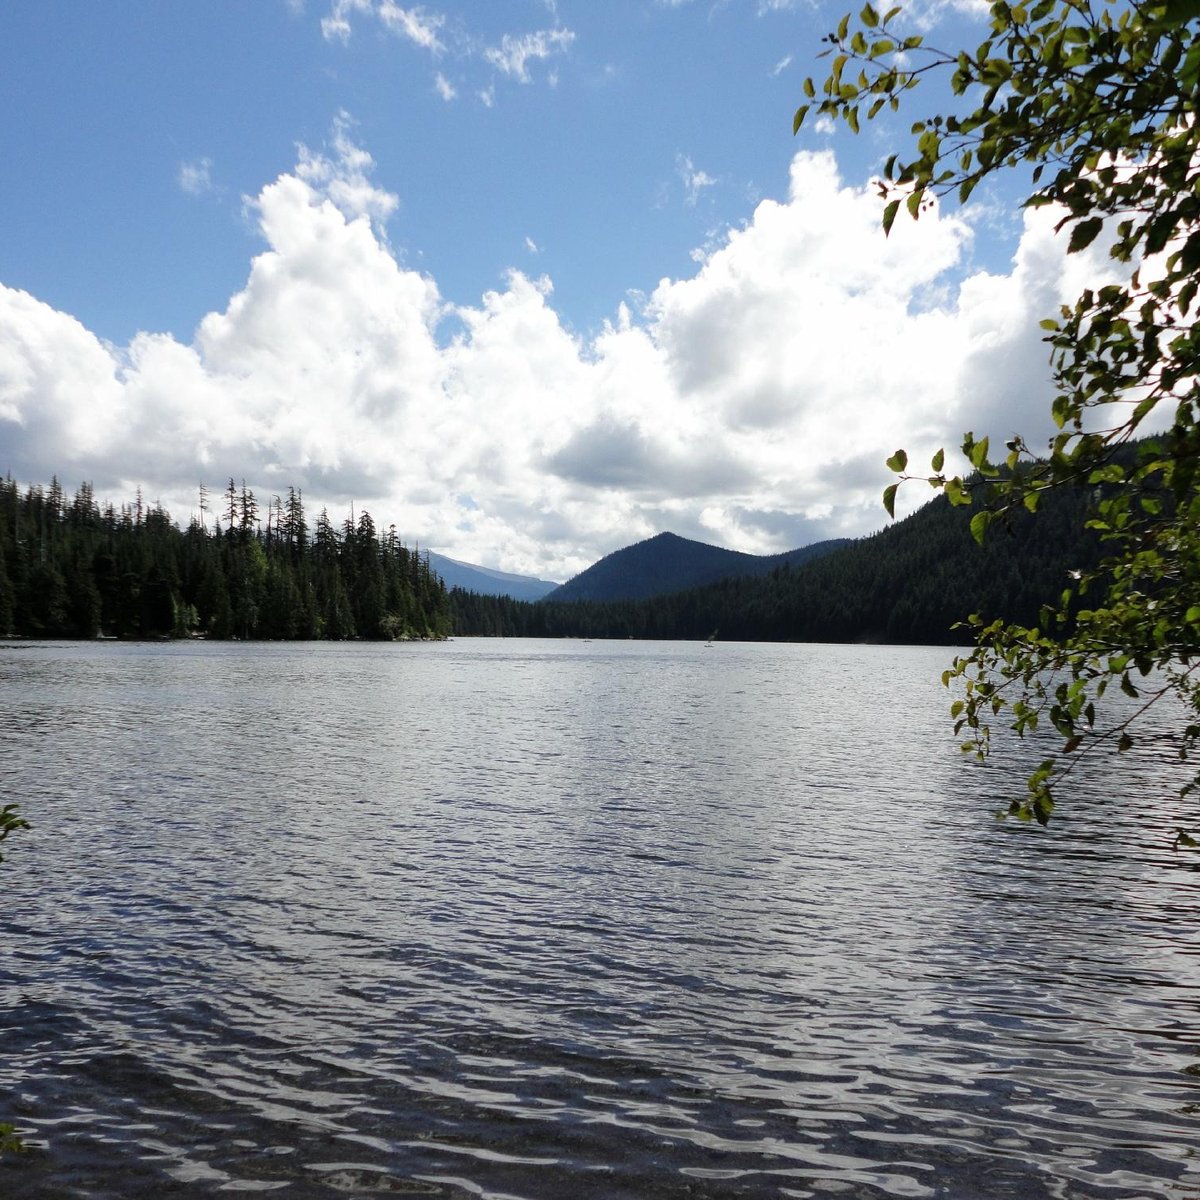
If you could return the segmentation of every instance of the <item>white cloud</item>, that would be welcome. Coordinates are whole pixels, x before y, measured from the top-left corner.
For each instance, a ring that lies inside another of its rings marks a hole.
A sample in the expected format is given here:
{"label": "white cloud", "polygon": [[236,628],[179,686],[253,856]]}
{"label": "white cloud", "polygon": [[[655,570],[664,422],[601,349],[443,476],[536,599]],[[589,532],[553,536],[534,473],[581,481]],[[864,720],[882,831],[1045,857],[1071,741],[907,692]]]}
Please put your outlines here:
{"label": "white cloud", "polygon": [[446,22],[444,16],[419,6],[406,8],[390,0],[332,0],[328,15],[321,20],[322,35],[328,40],[349,41],[352,30],[352,19],[360,16],[376,18],[390,32],[434,54],[441,53],[445,48],[437,35]]}
{"label": "white cloud", "polygon": [[316,189],[323,190],[331,201],[349,218],[366,217],[382,226],[398,207],[398,197],[373,185],[368,177],[374,166],[372,155],[351,141],[350,132],[353,123],[347,112],[343,111],[334,120],[332,147],[336,157],[331,158],[300,145],[296,175]]}
{"label": "white cloud", "polygon": [[438,36],[438,32],[446,22],[441,14],[432,13],[421,7],[405,9],[389,0],[380,0],[376,11],[383,24],[390,31],[435,54],[441,53],[445,48]]}
{"label": "white cloud", "polygon": [[[405,7],[392,0],[331,0],[328,13],[321,21],[321,31],[326,40],[349,45],[355,23],[361,20],[376,20],[384,30],[438,57],[448,54],[460,64],[479,64],[521,84],[532,84],[531,65],[565,54],[577,38],[574,32],[561,26],[527,33],[504,33],[496,44],[486,44],[459,23],[449,24],[444,14],[419,6]],[[443,100],[449,101],[457,97],[457,89],[440,70],[434,77],[434,87]],[[479,99],[489,109],[495,102],[495,84],[490,82],[475,89]],[[546,81],[552,88],[558,85],[558,72],[552,69],[546,73]],[[547,7],[551,16],[557,18],[556,6],[551,2]]]}
{"label": "white cloud", "polygon": [[575,35],[572,31],[562,28],[535,32],[522,35],[503,35],[499,46],[490,46],[484,50],[484,58],[504,74],[522,83],[532,82],[528,67],[531,61],[542,61],[567,51],[575,39]]}
{"label": "white cloud", "polygon": [[778,61],[769,73],[773,77],[777,77],[790,66],[793,60],[793,55],[788,54]]}
{"label": "white cloud", "polygon": [[66,463],[81,461],[103,462],[111,453],[120,453],[124,427],[125,403],[116,354],[74,319],[22,292],[0,286],[0,445],[8,465],[32,478],[48,478],[57,468],[50,463],[56,455]]}
{"label": "white cloud", "polygon": [[685,190],[686,202],[690,205],[695,205],[705,189],[713,186],[718,182],[716,178],[704,171],[696,168],[691,158],[683,155],[676,155],[676,172],[683,183]]}
{"label": "white cloud", "polygon": [[212,160],[207,156],[193,161],[181,163],[177,177],[178,185],[185,193],[195,196],[201,196],[215,191],[211,176]]}
{"label": "white cloud", "polygon": [[346,44],[351,33],[351,17],[356,14],[373,13],[373,0],[333,0],[329,14],[321,20],[322,35],[328,40],[339,40]]}
{"label": "white cloud", "polygon": [[915,0],[905,8],[904,19],[919,29],[927,31],[934,28],[949,15],[959,15],[976,19],[988,16],[991,6],[989,0]]}
{"label": "white cloud", "polygon": [[692,277],[661,281],[636,317],[623,304],[600,334],[585,339],[566,328],[554,308],[551,281],[515,271],[476,304],[449,310],[432,279],[398,264],[379,228],[397,201],[370,183],[371,157],[352,141],[343,115],[325,152],[302,149],[296,167],[265,186],[249,205],[265,244],[224,309],[204,317],[192,342],[142,332],[125,348],[106,345],[69,316],[20,291],[0,287],[0,459],[21,479],[92,479],[100,493],[122,501],[140,484],[186,520],[200,478],[215,488],[232,474],[267,496],[292,484],[339,514],[352,499],[411,538],[462,559],[563,579],[610,550],[665,528],[762,552],[882,526],[883,458],[903,444],[918,461],[971,428],[999,439],[1018,429],[1034,440],[1049,433],[1046,356],[1035,323],[1082,285],[1110,270],[1100,251],[1066,258],[1049,213],[1028,212],[1011,271],[955,280],[973,236],[963,219],[933,212],[882,237],[873,189],[843,184],[831,152],[796,154],[786,199],[762,201],[749,220],[706,253]]}
{"label": "white cloud", "polygon": [[[758,0],[756,8],[757,15],[762,16],[770,12],[791,10],[796,7],[796,0]],[[657,0],[661,6],[669,8],[681,8],[693,3],[693,0]],[[805,0],[805,3],[811,6],[811,0]]]}

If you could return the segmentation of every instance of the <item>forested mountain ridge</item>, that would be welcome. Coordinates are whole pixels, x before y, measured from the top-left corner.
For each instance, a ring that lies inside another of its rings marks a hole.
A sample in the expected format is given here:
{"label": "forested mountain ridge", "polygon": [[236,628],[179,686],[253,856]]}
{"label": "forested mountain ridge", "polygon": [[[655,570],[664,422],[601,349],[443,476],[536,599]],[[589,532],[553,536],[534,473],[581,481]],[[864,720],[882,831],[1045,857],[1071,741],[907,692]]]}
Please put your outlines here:
{"label": "forested mountain ridge", "polygon": [[734,551],[665,532],[609,554],[549,594],[548,601],[593,601],[638,600],[688,590],[727,578],[765,575],[785,565],[797,565],[828,553],[848,543],[849,539],[834,539],[775,555],[763,556]]}
{"label": "forested mountain ridge", "polygon": [[450,632],[448,597],[443,581],[429,568],[427,557],[400,544],[394,526],[381,536],[366,509],[336,529],[323,509],[310,533],[300,493],[289,488],[286,501],[275,496],[262,515],[252,491],[229,482],[220,515],[208,515],[203,491],[201,515],[181,531],[162,507],[136,504],[100,510],[87,483],[68,501],[56,479],[46,491],[34,485],[22,492],[11,478],[0,481],[0,633],[40,637],[162,637],[200,635],[212,638],[315,639],[443,637]]}
{"label": "forested mountain ridge", "polygon": [[1092,535],[1079,536],[1090,497],[1087,488],[1047,493],[1037,515],[1017,513],[1007,528],[996,524],[981,547],[970,534],[970,509],[952,507],[943,497],[881,531],[799,566],[782,565],[764,577],[731,578],[700,588],[640,601],[515,603],[451,590],[455,633],[498,636],[568,636],[703,639],[716,629],[723,640],[852,641],[952,644],[968,639],[953,627],[974,613],[1036,624],[1041,606],[1058,598],[1071,572],[1097,563],[1100,545]]}
{"label": "forested mountain ridge", "polygon": [[[274,498],[262,516],[252,492],[229,481],[219,516],[205,510],[182,531],[159,506],[98,507],[86,483],[69,501],[58,484],[21,491],[11,479],[0,480],[0,634],[46,637],[152,637],[202,635],[213,638],[328,639],[463,635],[705,638],[716,628],[725,639],[921,642],[961,642],[953,626],[974,612],[1035,624],[1041,604],[1057,599],[1071,570],[1086,569],[1100,557],[1095,538],[1078,534],[1091,493],[1084,489],[1047,494],[1036,518],[1020,512],[1007,530],[995,527],[981,548],[969,534],[970,512],[939,499],[877,534],[845,544],[801,565],[784,562],[764,576],[738,576],[697,588],[641,600],[523,602],[456,589],[448,593],[426,556],[402,545],[392,528],[380,536],[368,511],[335,527],[323,510],[310,533],[299,492]],[[653,552],[698,546],[672,534],[639,544]]]}

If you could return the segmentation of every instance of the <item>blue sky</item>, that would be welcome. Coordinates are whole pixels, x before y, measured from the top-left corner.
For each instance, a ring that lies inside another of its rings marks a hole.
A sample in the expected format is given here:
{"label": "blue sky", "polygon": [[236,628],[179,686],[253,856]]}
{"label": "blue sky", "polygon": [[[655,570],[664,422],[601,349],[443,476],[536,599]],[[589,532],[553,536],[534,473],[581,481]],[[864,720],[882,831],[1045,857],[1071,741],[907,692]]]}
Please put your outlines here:
{"label": "blue sky", "polygon": [[[139,485],[186,521],[198,484],[245,478],[263,497],[294,484],[338,516],[351,499],[410,540],[489,566],[563,579],[610,550],[664,529],[759,553],[881,526],[882,458],[901,443],[922,454],[970,429],[1039,434],[1049,392],[1036,324],[1097,262],[1064,262],[1047,220],[1022,220],[1012,189],[986,194],[963,215],[944,211],[883,241],[869,176],[918,112],[859,136],[815,126],[793,140],[790,118],[825,32],[842,10],[786,0],[516,0],[412,6],[389,0],[175,0],[170,4],[42,0],[7,7],[0,21],[0,154],[0,467],[23,481],[94,481],[98,494],[120,501]],[[944,42],[975,38],[971,4],[924,6],[910,17]]]}
{"label": "blue sky", "polygon": [[[47,2],[10,9],[3,44],[4,160],[17,166],[21,187],[4,191],[0,277],[72,312],[102,336],[125,341],[142,328],[188,336],[204,313],[221,305],[243,281],[257,238],[240,216],[241,200],[294,163],[297,143],[321,147],[338,112],[351,114],[355,136],[376,159],[375,182],[400,197],[388,234],[403,262],[433,274],[447,298],[469,304],[514,265],[546,271],[555,279],[557,306],[575,326],[587,329],[610,316],[624,294],[690,270],[690,252],[724,224],[744,220],[760,196],[778,192],[795,148],[789,131],[801,70],[824,26],[811,9],[756,12],[744,3],[714,8],[609,0],[549,8],[542,2],[479,3],[419,11],[445,49],[431,53],[374,15],[350,7],[345,36],[320,31],[333,3],[290,5],[281,0],[104,4]],[[549,33],[565,35],[525,63],[526,82],[487,59],[505,40]],[[197,197],[178,187],[185,165],[200,171],[208,187]],[[438,77],[457,92],[449,102],[438,92]]]}

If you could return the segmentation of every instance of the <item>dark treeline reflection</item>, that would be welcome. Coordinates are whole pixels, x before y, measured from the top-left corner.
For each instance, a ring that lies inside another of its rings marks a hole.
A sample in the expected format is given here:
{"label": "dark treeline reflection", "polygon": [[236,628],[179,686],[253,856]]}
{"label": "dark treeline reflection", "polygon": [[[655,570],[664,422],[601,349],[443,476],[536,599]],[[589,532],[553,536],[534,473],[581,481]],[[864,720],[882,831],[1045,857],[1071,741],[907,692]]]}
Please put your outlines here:
{"label": "dark treeline reflection", "polygon": [[100,634],[125,638],[203,635],[213,638],[316,639],[439,637],[451,632],[447,590],[424,556],[399,542],[394,526],[381,535],[367,510],[335,527],[324,509],[309,528],[299,491],[289,487],[286,499],[274,496],[263,513],[252,491],[230,481],[220,501],[211,506],[202,490],[201,514],[180,530],[160,505],[144,506],[140,494],[133,505],[99,507],[87,483],[69,500],[55,479],[47,490],[33,485],[23,492],[10,477],[0,482],[0,632],[39,637],[94,637]]}
{"label": "dark treeline reflection", "polygon": [[553,637],[557,636],[706,639],[716,630],[722,640],[960,644],[971,639],[969,632],[953,628],[974,613],[1036,625],[1042,605],[1057,601],[1072,571],[1094,566],[1100,554],[1096,537],[1084,532],[1088,492],[1079,489],[1045,496],[1036,517],[1021,511],[1007,524],[994,524],[983,546],[976,544],[969,527],[972,509],[954,508],[942,497],[876,535],[855,541],[815,561],[774,570],[769,576],[733,578],[699,588],[645,600],[522,602],[452,589],[450,596],[455,633],[466,635]]}

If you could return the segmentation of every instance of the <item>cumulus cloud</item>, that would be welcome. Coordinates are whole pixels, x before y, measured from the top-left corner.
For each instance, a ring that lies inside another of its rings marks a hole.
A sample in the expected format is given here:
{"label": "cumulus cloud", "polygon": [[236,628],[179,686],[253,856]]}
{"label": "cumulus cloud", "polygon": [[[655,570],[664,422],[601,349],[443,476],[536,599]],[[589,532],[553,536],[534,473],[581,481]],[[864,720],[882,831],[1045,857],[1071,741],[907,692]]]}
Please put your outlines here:
{"label": "cumulus cloud", "polygon": [[881,461],[899,445],[919,459],[970,429],[999,438],[1019,429],[1033,441],[1048,434],[1048,370],[1036,323],[1083,284],[1110,271],[1100,252],[1067,257],[1047,211],[1029,212],[1010,272],[960,276],[973,233],[963,218],[934,211],[883,238],[874,190],[845,184],[830,152],[796,154],[785,199],[761,201],[748,221],[707,251],[691,277],[662,281],[636,313],[622,305],[598,335],[583,337],[559,318],[550,279],[514,270],[475,304],[449,307],[432,279],[399,264],[381,228],[399,201],[370,182],[371,161],[343,114],[322,149],[301,148],[295,167],[269,183],[247,204],[264,242],[240,290],[201,322],[191,342],[145,331],[123,348],[106,344],[71,317],[18,290],[0,287],[0,459],[22,480],[89,479],[119,502],[140,485],[186,520],[199,479],[215,487],[232,474],[266,497],[291,485],[339,513],[352,499],[412,539],[460,559],[563,579],[613,549],[666,528],[756,552],[778,551],[822,537],[869,532],[884,523],[878,495],[890,478]]}
{"label": "cumulus cloud", "polygon": [[82,461],[102,463],[114,452],[119,454],[126,406],[116,355],[78,321],[22,292],[0,286],[0,444],[8,465],[32,478],[44,478],[58,468],[50,462],[58,454],[68,463]]}
{"label": "cumulus cloud", "polygon": [[343,110],[335,119],[332,140],[333,157],[300,145],[296,175],[316,190],[324,193],[349,219],[364,216],[382,226],[395,211],[399,202],[395,195],[375,186],[368,178],[375,164],[372,156],[353,141],[351,136],[352,120]]}

